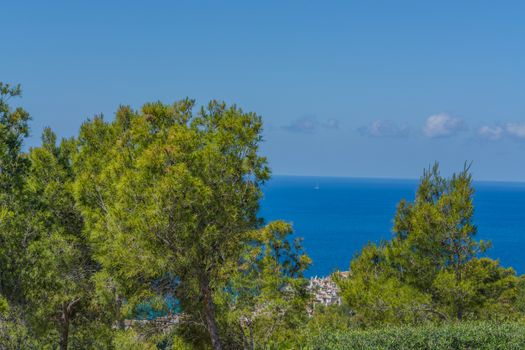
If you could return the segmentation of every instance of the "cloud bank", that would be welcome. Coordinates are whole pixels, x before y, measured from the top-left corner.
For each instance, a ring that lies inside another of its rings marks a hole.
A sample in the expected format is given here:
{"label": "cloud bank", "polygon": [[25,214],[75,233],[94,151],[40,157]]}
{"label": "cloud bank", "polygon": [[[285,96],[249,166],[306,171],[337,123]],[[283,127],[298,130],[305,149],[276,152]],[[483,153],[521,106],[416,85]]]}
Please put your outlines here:
{"label": "cloud bank", "polygon": [[477,131],[477,133],[480,138],[492,141],[496,141],[501,139],[504,135],[504,130],[502,127],[498,126],[481,126]]}
{"label": "cloud bank", "polygon": [[507,123],[506,126],[506,131],[509,135],[513,137],[522,139],[525,138],[525,122],[520,122],[522,123]]}
{"label": "cloud bank", "polygon": [[385,120],[376,120],[369,126],[364,126],[357,129],[360,134],[365,136],[374,137],[385,137],[389,138],[404,137],[408,136],[410,132],[408,126],[404,125],[400,126],[393,122]]}
{"label": "cloud bank", "polygon": [[513,123],[508,123],[498,126],[492,126],[484,125],[477,129],[477,135],[482,139],[493,141],[503,140],[506,137],[511,137],[515,139],[525,139],[525,122],[511,122]]}
{"label": "cloud bank", "polygon": [[445,113],[441,113],[428,117],[422,129],[423,133],[426,137],[433,138],[447,137],[455,135],[466,128],[465,124],[461,119],[453,117]]}
{"label": "cloud bank", "polygon": [[306,116],[300,118],[293,121],[289,124],[283,127],[283,129],[290,132],[301,133],[305,133],[309,134],[314,133],[320,129],[337,130],[340,128],[340,122],[336,119],[319,120],[315,117],[311,116]]}
{"label": "cloud bank", "polygon": [[[457,136],[463,131],[469,131],[464,120],[446,113],[439,113],[428,117],[421,129],[422,135],[430,139],[437,138],[444,138]],[[471,136],[480,140],[492,141],[494,142],[512,138],[516,140],[525,140],[525,122],[501,122],[490,125],[482,125],[472,130]],[[377,119],[368,125],[355,129],[360,135],[372,138],[405,138],[417,134],[416,129],[406,124],[400,124],[390,120]],[[311,115],[301,117],[292,121],[288,124],[280,127],[283,130],[294,133],[313,134],[323,130],[340,130],[340,121],[337,119],[320,119],[315,116]]]}

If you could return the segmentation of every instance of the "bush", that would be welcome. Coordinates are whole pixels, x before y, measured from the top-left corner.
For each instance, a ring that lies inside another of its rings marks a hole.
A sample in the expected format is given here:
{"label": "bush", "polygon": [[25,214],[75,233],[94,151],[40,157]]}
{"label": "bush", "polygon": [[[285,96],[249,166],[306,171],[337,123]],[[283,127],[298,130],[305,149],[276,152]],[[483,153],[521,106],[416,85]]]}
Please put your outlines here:
{"label": "bush", "polygon": [[310,336],[303,346],[303,350],[356,350],[360,349],[397,350],[425,349],[440,350],[448,350],[452,349],[465,350],[475,349],[480,350],[487,349],[498,349],[502,350],[525,349],[525,323],[517,322],[504,323],[482,322],[464,322],[462,323],[452,323],[441,325],[430,325],[415,327],[407,326],[368,330],[328,331]]}

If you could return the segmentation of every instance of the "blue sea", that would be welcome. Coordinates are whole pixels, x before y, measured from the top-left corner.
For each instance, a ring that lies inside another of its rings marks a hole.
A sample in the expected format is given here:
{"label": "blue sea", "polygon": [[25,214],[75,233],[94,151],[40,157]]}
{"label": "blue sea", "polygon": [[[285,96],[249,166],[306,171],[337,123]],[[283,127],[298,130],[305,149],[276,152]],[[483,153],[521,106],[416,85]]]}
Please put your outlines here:
{"label": "blue sea", "polygon": [[[418,184],[417,180],[367,179],[315,177],[274,176],[265,186],[261,214],[267,221],[282,219],[292,223],[296,235],[304,238],[303,244],[307,253],[314,261],[306,276],[327,275],[336,270],[348,270],[351,258],[368,242],[378,242],[392,237],[392,227],[397,203],[403,198],[412,201]],[[491,240],[493,247],[485,254],[492,258],[499,259],[502,265],[508,267],[512,266],[520,274],[525,273],[525,183],[474,182],[475,223],[478,228],[477,239]]]}

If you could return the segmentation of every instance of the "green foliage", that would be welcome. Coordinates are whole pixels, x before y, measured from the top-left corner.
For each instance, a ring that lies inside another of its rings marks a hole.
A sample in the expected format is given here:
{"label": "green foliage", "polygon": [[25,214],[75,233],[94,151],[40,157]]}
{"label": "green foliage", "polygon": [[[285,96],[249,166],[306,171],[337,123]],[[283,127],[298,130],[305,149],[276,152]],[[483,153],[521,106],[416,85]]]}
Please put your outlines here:
{"label": "green foliage", "polygon": [[291,225],[278,221],[270,224],[260,230],[254,231],[252,244],[248,245],[237,272],[232,275],[218,305],[221,314],[226,316],[221,320],[224,324],[223,328],[229,330],[229,348],[262,349],[284,346],[293,337],[295,330],[301,327],[307,320],[307,307],[310,297],[306,290],[306,280],[301,276],[311,260],[303,253],[299,240],[291,243],[287,236],[291,233]]}
{"label": "green foliage", "polygon": [[[129,316],[136,304],[154,297],[172,295],[178,300],[189,322],[205,327],[215,348],[220,347],[220,337],[230,337],[227,325],[219,329],[217,310],[225,289],[238,287],[231,284],[235,276],[257,273],[263,292],[257,296],[267,295],[266,291],[284,284],[281,275],[290,277],[302,271],[308,262],[303,254],[295,254],[296,248],[285,240],[291,229],[275,224],[259,231],[262,223],[257,214],[261,192],[260,185],[270,177],[265,158],[258,155],[258,147],[261,140],[262,124],[259,116],[214,101],[193,115],[194,101],[183,100],[171,105],[153,103],[144,105],[140,112],[121,107],[114,122],[109,123],[98,117],[82,126],[78,142],[78,153],[75,158],[75,194],[85,220],[97,261],[103,266],[103,272],[113,280],[121,299],[125,299],[127,307],[123,312]],[[277,280],[271,280],[270,271],[277,274]],[[246,261],[247,255],[256,259]]]}
{"label": "green foliage", "polygon": [[430,297],[416,288],[400,280],[396,272],[387,262],[386,248],[368,244],[352,262],[350,268],[351,274],[350,278],[334,275],[341,290],[345,303],[350,306],[355,313],[355,321],[365,326],[377,325],[387,323],[414,323],[423,321],[432,316],[426,312],[427,306],[430,302]]}
{"label": "green foliage", "polygon": [[141,338],[139,334],[132,330],[123,331],[123,330],[117,331],[113,340],[113,348],[116,350],[154,350],[158,349],[155,343],[153,343]]}
{"label": "green foliage", "polygon": [[317,305],[314,312],[295,332],[292,338],[294,346],[289,346],[292,347],[301,348],[311,340],[313,336],[327,333],[331,333],[339,331],[347,331],[350,329],[355,329],[357,325],[352,317],[355,312],[343,304],[344,305],[333,305],[327,306],[321,305]]}
{"label": "green foliage", "polygon": [[0,349],[38,349],[38,344],[35,339],[32,338],[30,334],[27,326],[24,320],[21,316],[21,310],[15,307],[12,307],[4,297],[0,296]]}
{"label": "green foliage", "polygon": [[501,267],[498,262],[487,258],[473,259],[466,263],[464,269],[465,277],[459,282],[455,280],[455,274],[449,271],[444,271],[438,274],[433,284],[435,298],[440,302],[442,308],[447,314],[454,315],[458,314],[458,308],[462,309],[463,317],[473,319],[512,319],[520,316],[516,306],[517,288],[517,280],[514,270],[510,268],[506,269]]}
{"label": "green foliage", "polygon": [[37,348],[37,343],[31,334],[25,316],[23,305],[24,299],[21,275],[25,265],[23,265],[26,245],[26,238],[31,236],[31,230],[23,229],[28,216],[24,215],[26,207],[24,189],[30,162],[22,152],[23,139],[28,136],[28,128],[29,114],[20,107],[12,111],[7,101],[22,94],[19,86],[14,87],[0,82],[0,347],[9,349],[22,347],[29,349]]}
{"label": "green foliage", "polygon": [[522,314],[525,314],[525,275],[521,275],[518,279],[517,281],[516,288],[516,299],[515,304],[516,310]]}
{"label": "green foliage", "polygon": [[386,324],[406,324],[449,319],[511,319],[520,317],[516,302],[518,297],[517,278],[513,270],[501,267],[497,261],[476,257],[485,250],[488,244],[474,239],[476,228],[472,222],[473,213],[471,176],[467,166],[458,174],[454,174],[449,180],[440,176],[438,166],[435,166],[423,174],[414,203],[400,202],[394,223],[395,238],[378,246],[370,243],[351,263],[349,277],[337,279],[345,302],[355,313],[354,320],[363,326]]}
{"label": "green foliage", "polygon": [[[75,140],[63,140],[60,145],[56,145],[56,137],[50,129],[45,130],[42,137],[42,145],[24,154],[21,150],[23,138],[28,135],[28,115],[20,109],[11,112],[3,98],[0,104],[0,147],[2,151],[0,157],[2,190],[0,194],[0,260],[2,264],[1,291],[21,316],[32,338],[38,340],[42,346],[67,348],[68,344],[78,347],[90,347],[107,341],[98,338],[109,335],[105,329],[110,325],[94,306],[92,298],[93,288],[91,277],[96,269],[87,240],[83,234],[83,219],[77,209],[72,190],[73,178],[72,155],[76,150]],[[0,90],[11,97],[19,95],[21,91],[0,84]]]}
{"label": "green foliage", "polygon": [[30,119],[29,114],[20,107],[12,110],[7,102],[12,98],[21,95],[21,90],[19,85],[13,87],[8,84],[0,83],[0,181],[0,202],[5,203],[13,199],[21,187],[24,173],[28,166],[28,162],[21,152],[23,139],[29,135],[29,130],[28,123]]}
{"label": "green foliage", "polygon": [[21,269],[17,260],[22,254],[23,248],[20,244],[21,239],[19,228],[23,219],[16,216],[23,211],[19,198],[23,195],[24,180],[29,166],[29,162],[22,152],[22,145],[24,138],[28,136],[28,128],[29,114],[21,108],[12,110],[7,102],[12,98],[20,95],[21,91],[19,86],[12,87],[0,82],[0,267],[0,294],[12,301],[19,299],[21,288],[18,278]]}
{"label": "green foliage", "polygon": [[370,349],[387,350],[426,350],[447,350],[451,349],[466,350],[472,349],[483,350],[501,349],[506,350],[516,350],[525,348],[525,326],[522,322],[504,323],[482,322],[463,322],[461,323],[451,323],[436,325],[392,327],[368,330],[353,330],[341,331],[326,330],[320,333],[313,334],[299,347],[306,350],[366,350]]}
{"label": "green foliage", "polygon": [[[78,139],[64,140],[58,145],[54,134],[48,128],[43,133],[41,146],[22,154],[22,139],[28,135],[28,115],[20,109],[11,112],[5,100],[20,94],[20,88],[1,85],[0,206],[0,258],[2,262],[0,290],[28,311],[26,317],[34,337],[41,336],[43,346],[104,348],[125,342],[131,333],[123,331],[125,318],[134,318],[136,306],[145,302],[153,309],[171,312],[165,303],[165,296],[174,296],[184,311],[184,321],[176,332],[178,339],[193,345],[211,343],[216,348],[221,348],[221,339],[236,345],[246,334],[241,321],[250,317],[252,343],[273,337],[277,328],[294,328],[304,319],[307,296],[302,273],[309,262],[298,241],[289,242],[290,226],[279,221],[263,228],[257,214],[261,194],[260,185],[270,177],[265,158],[257,155],[263,127],[259,116],[214,101],[193,115],[194,102],[187,99],[171,105],[152,103],[144,105],[140,112],[121,106],[113,123],[98,116],[83,125]],[[147,336],[136,334],[145,344],[166,343],[166,337],[156,338],[155,332]],[[116,333],[109,330],[115,326],[122,331]]]}
{"label": "green foliage", "polygon": [[395,236],[390,254],[397,264],[402,267],[402,278],[409,283],[427,292],[437,274],[445,268],[452,271],[459,283],[464,274],[463,268],[466,262],[485,250],[486,246],[485,242],[473,240],[477,230],[472,221],[473,213],[473,207],[472,198],[474,191],[472,187],[472,179],[467,165],[460,173],[454,175],[449,179],[445,179],[440,174],[436,163],[431,169],[425,171],[421,180],[414,203],[400,202],[394,222],[394,230]]}
{"label": "green foliage", "polygon": [[47,128],[42,137],[42,146],[31,150],[28,158],[31,163],[25,186],[26,202],[25,206],[32,215],[24,221],[31,228],[32,234],[24,253],[24,269],[21,275],[26,306],[31,310],[30,320],[34,325],[34,329],[52,343],[60,342],[63,348],[69,343],[87,346],[99,342],[89,332],[96,329],[100,335],[105,335],[104,326],[111,326],[94,310],[93,299],[94,287],[91,277],[97,268],[92,260],[90,248],[83,232],[83,220],[76,206],[72,191],[73,171],[71,167],[71,157],[75,150],[74,140],[64,140],[58,147],[55,143],[56,136]]}

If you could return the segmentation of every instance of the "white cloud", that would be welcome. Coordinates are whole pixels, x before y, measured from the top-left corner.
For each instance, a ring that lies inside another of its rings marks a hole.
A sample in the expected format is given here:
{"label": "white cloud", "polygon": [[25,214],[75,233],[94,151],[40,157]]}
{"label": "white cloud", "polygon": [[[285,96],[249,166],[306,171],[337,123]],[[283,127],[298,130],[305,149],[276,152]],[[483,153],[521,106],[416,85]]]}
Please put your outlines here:
{"label": "white cloud", "polygon": [[369,126],[365,127],[361,127],[357,130],[363,135],[374,137],[404,137],[409,135],[410,129],[405,125],[399,126],[393,122],[389,121],[380,120],[376,120]]}
{"label": "white cloud", "polygon": [[444,113],[433,115],[426,120],[423,130],[424,135],[430,138],[446,137],[455,135],[458,132],[464,129],[465,125],[461,119],[453,117]]}
{"label": "white cloud", "polygon": [[489,140],[494,141],[499,140],[503,137],[504,133],[504,129],[502,127],[498,126],[493,127],[489,126],[483,126],[479,128],[477,132],[480,137]]}
{"label": "white cloud", "polygon": [[322,123],[322,125],[324,128],[338,130],[340,126],[340,124],[339,120],[335,119],[328,119],[327,121]]}
{"label": "white cloud", "polygon": [[302,133],[312,133],[316,131],[319,125],[319,124],[316,118],[309,116],[305,116],[307,117],[302,117],[293,121],[288,125],[284,126],[284,129],[288,131]]}
{"label": "white cloud", "polygon": [[506,130],[508,134],[514,137],[519,138],[525,138],[525,123],[521,122],[522,123],[510,123],[506,124]]}
{"label": "white cloud", "polygon": [[283,129],[291,132],[302,133],[314,133],[321,129],[338,130],[340,124],[337,119],[319,120],[314,116],[305,116],[298,119],[292,121],[290,124],[283,126]]}

